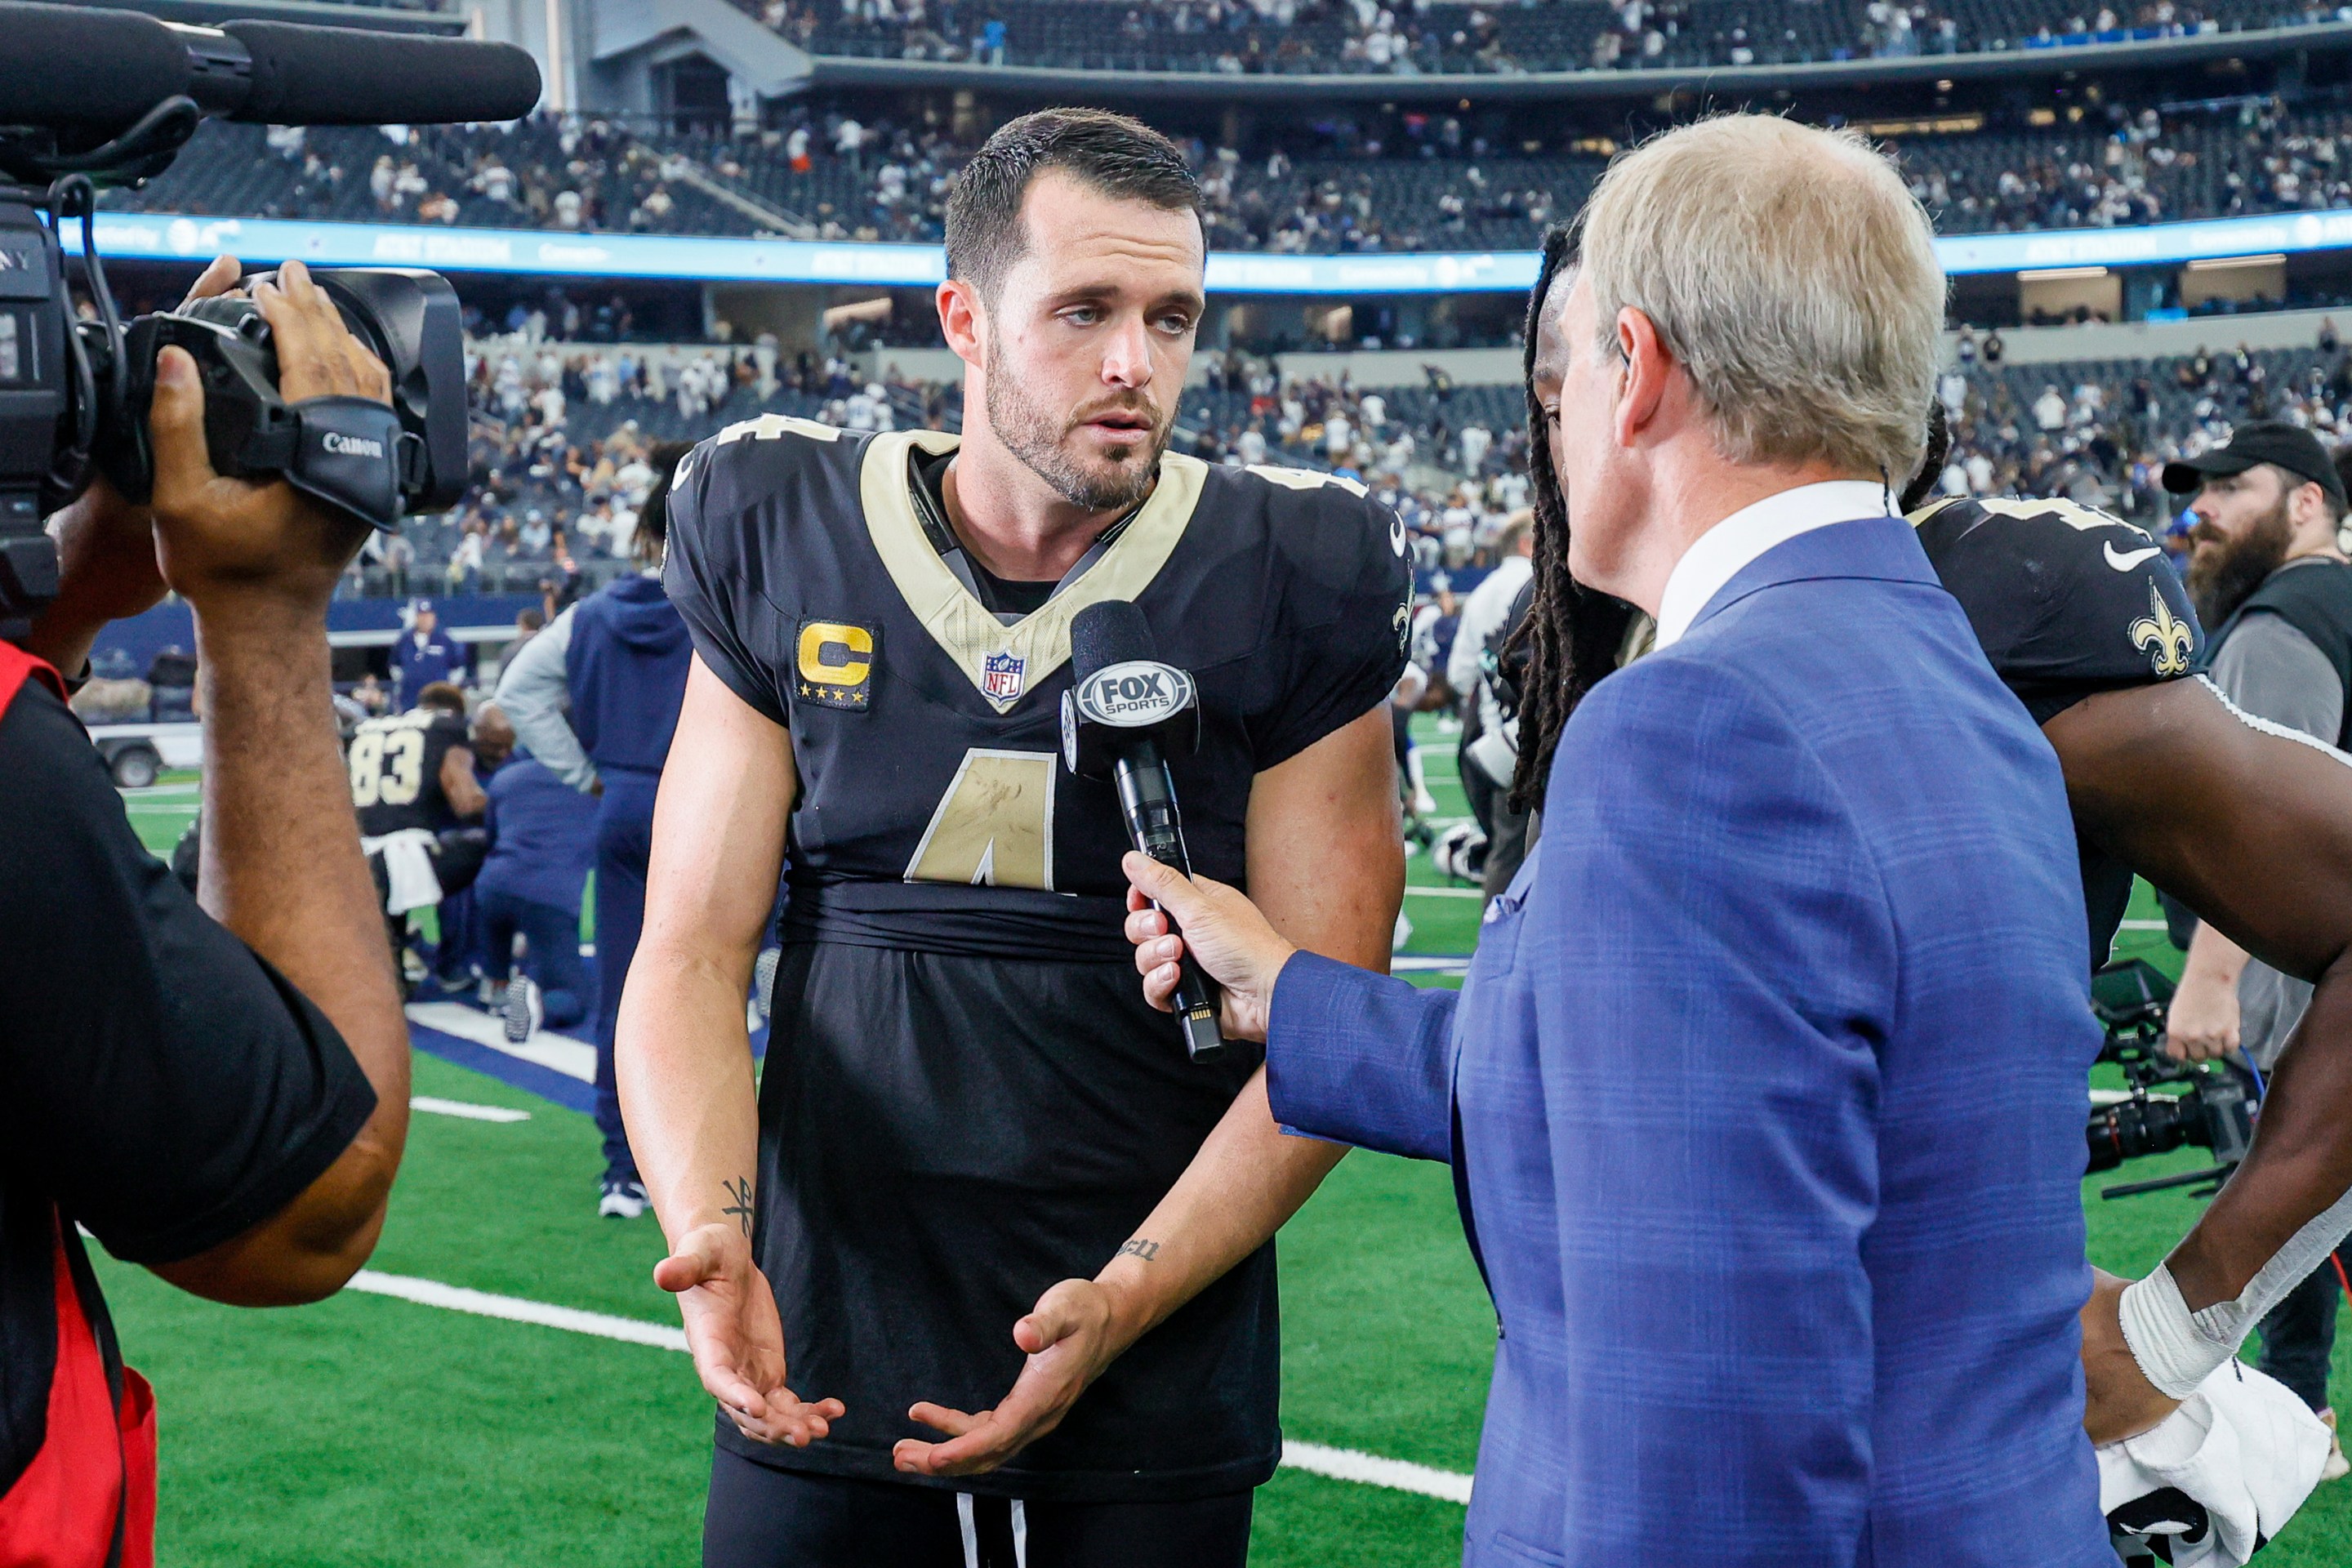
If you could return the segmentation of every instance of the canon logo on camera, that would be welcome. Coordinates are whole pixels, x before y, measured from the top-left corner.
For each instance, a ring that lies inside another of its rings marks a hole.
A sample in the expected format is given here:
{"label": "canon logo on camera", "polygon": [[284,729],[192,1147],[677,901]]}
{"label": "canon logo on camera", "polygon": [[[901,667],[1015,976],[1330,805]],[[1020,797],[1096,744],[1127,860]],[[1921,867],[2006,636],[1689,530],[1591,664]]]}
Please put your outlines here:
{"label": "canon logo on camera", "polygon": [[376,439],[345,435],[340,432],[329,431],[322,436],[322,445],[325,450],[333,454],[381,459],[386,455],[383,444]]}
{"label": "canon logo on camera", "polygon": [[1192,679],[1185,671],[1152,660],[1132,660],[1110,665],[1084,679],[1076,687],[1076,702],[1086,719],[1118,728],[1139,728],[1160,722],[1185,709],[1193,700]]}

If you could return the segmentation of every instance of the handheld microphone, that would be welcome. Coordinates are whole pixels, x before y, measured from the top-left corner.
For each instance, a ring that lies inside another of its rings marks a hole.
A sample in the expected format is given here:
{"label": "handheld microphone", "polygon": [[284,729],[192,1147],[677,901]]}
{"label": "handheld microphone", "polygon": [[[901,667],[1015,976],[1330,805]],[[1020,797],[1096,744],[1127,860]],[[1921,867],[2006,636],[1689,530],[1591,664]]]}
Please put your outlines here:
{"label": "handheld microphone", "polygon": [[321,125],[508,121],[528,114],[541,96],[538,66],[528,53],[512,46],[459,38],[256,20],[229,21],[218,28],[170,24],[139,13],[69,5],[0,3],[0,121],[113,131],[131,124],[165,100],[186,95],[201,113],[251,122]]}
{"label": "handheld microphone", "polygon": [[[1064,755],[1069,770],[1079,776],[1114,781],[1131,843],[1138,851],[1189,875],[1191,870],[1168,756],[1197,746],[1199,717],[1194,684],[1188,673],[1157,660],[1156,640],[1141,612],[1132,603],[1113,599],[1082,608],[1072,620],[1073,687],[1062,698]],[[1171,1000],[1189,1056],[1196,1063],[1214,1062],[1228,1051],[1218,1025],[1219,994],[1188,949],[1180,960],[1180,979]]]}

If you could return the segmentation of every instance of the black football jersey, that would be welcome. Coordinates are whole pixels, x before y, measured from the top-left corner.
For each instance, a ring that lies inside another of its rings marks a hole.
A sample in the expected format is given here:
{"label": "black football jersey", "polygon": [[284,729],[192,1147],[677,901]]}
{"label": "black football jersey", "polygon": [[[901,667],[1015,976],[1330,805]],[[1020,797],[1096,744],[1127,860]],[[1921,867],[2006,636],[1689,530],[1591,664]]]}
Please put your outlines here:
{"label": "black football jersey", "polygon": [[904,1417],[917,1399],[976,1410],[1000,1401],[1022,1368],[1010,1327],[1055,1281],[1097,1272],[1174,1184],[1262,1058],[1249,1046],[1212,1065],[1189,1062],[1171,1019],[1142,1003],[1123,926],[1125,827],[1110,784],[1071,775],[1060,758],[1059,700],[1071,683],[1069,626],[1080,607],[1114,598],[1138,605],[1163,658],[1194,676],[1203,721],[1199,751],[1171,763],[1193,866],[1228,883],[1244,881],[1244,823],[1254,777],[1384,703],[1404,661],[1409,583],[1403,527],[1354,485],[1305,473],[1231,469],[1165,456],[1156,490],[1087,568],[1009,626],[972,595],[920,524],[909,457],[951,449],[958,437],[927,431],[863,436],[770,416],[730,428],[690,453],[673,479],[666,583],[704,662],[745,701],[788,730],[800,780],[789,830],[790,889],[761,1094],[754,1250],[777,1298],[798,1389],[847,1404],[827,1439],[800,1449],[751,1445],[720,1419],[716,1442],[765,1466],[1036,1499],[1145,1500],[1214,1495],[1260,1484],[1279,1462],[1279,1337],[1274,1246],[1265,1246],[1114,1363],[1054,1433],[991,1475],[918,1484],[891,1466],[895,1441],[935,1435]]}
{"label": "black football jersey", "polygon": [[[2159,543],[2143,530],[2068,500],[1959,499],[1933,501],[1912,515],[1920,541],[1946,588],[1959,601],[1996,673],[2041,724],[2094,693],[2181,679],[2199,667],[2203,637],[2185,588]],[[2083,838],[2079,845],[2093,961],[2105,963],[2128,903],[2133,871]]]}
{"label": "black football jersey", "polygon": [[805,420],[770,416],[735,426],[695,449],[675,478],[666,583],[704,662],[747,702],[791,731],[800,784],[790,832],[791,919],[796,929],[840,940],[982,956],[1072,951],[1122,961],[1125,829],[1111,784],[1072,776],[1060,761],[1059,698],[1070,683],[1069,626],[1079,608],[1108,598],[1133,600],[1154,630],[1160,658],[1192,673],[1204,721],[1197,752],[1171,762],[1194,868],[1236,885],[1244,880],[1243,827],[1252,778],[1383,701],[1403,663],[1411,591],[1402,524],[1357,484],[1300,470],[1222,468],[1171,453],[1154,493],[1096,562],[1036,611],[1006,626],[951,572],[917,518],[908,457],[952,449],[959,438],[932,431],[860,437]]}
{"label": "black football jersey", "polygon": [[418,709],[404,713],[368,720],[357,726],[346,753],[352,794],[363,837],[375,837],[416,827],[438,832],[457,826],[458,819],[443,789],[440,771],[448,750],[470,745],[465,719],[445,710]]}

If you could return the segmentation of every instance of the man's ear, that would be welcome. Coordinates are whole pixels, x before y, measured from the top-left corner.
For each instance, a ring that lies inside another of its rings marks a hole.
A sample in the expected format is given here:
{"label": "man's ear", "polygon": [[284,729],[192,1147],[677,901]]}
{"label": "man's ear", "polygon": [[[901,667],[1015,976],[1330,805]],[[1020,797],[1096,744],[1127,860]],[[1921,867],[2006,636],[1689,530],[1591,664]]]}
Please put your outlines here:
{"label": "man's ear", "polygon": [[1675,363],[1650,318],[1638,308],[1622,307],[1614,322],[1615,345],[1621,363],[1621,392],[1614,413],[1615,437],[1620,446],[1633,447],[1657,419]]}
{"label": "man's ear", "polygon": [[937,286],[936,305],[944,342],[971,368],[980,368],[984,358],[985,312],[975,288],[966,279],[948,279]]}

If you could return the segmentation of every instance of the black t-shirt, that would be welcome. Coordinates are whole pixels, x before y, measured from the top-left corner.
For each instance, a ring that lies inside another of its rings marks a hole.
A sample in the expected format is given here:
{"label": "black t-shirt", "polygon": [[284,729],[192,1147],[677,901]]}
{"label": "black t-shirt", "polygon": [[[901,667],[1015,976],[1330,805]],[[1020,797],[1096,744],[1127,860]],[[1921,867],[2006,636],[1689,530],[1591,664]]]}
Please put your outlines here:
{"label": "black t-shirt", "polygon": [[440,774],[448,750],[470,744],[465,719],[446,710],[418,708],[405,713],[364,721],[355,731],[346,754],[354,806],[363,836],[375,837],[415,827],[440,832],[457,825],[458,819],[445,793]]}
{"label": "black t-shirt", "polygon": [[79,723],[50,692],[28,683],[0,717],[0,1493],[21,1473],[40,1443],[55,1346],[50,1204],[94,1234],[114,1256],[144,1265],[182,1260],[227,1240],[277,1212],[333,1163],[374,1110],[376,1096],[331,1024],[269,965],[199,910],[184,887],[138,843],[110,777]]}
{"label": "black t-shirt", "polygon": [[[922,431],[858,439],[811,422],[768,417],[730,428],[681,463],[671,493],[667,584],[704,662],[748,703],[790,731],[800,784],[789,831],[792,889],[761,1097],[756,1249],[793,1346],[795,1388],[848,1404],[831,1437],[802,1450],[749,1445],[721,1421],[719,1442],[766,1465],[901,1482],[889,1456],[918,1398],[980,1407],[1003,1396],[1020,1367],[1010,1327],[1053,1282],[1097,1271],[1180,1175],[1258,1062],[1248,1047],[1211,1067],[1189,1062],[1170,1019],[1141,1003],[1122,928],[1126,831],[1111,784],[1069,774],[1060,756],[1059,700],[1070,683],[1069,621],[1088,602],[1129,599],[1151,625],[1160,657],[1195,677],[1203,721],[1199,751],[1171,761],[1192,866],[1226,882],[1244,879],[1244,822],[1254,777],[1384,703],[1403,666],[1410,583],[1402,528],[1356,485],[1164,458],[1158,489],[1087,569],[1011,626],[958,580],[919,518],[909,448],[939,457],[956,438]],[[1241,1489],[1266,1479],[1278,1458],[1275,1254],[1269,1245],[1142,1341],[1085,1396],[1058,1432],[994,1475],[950,1482],[956,1489],[1097,1500],[1179,1498]]]}
{"label": "black t-shirt", "polygon": [[[1921,542],[1945,587],[1959,601],[1995,671],[2041,725],[2092,694],[2186,678],[2197,666],[2202,635],[2185,589],[2159,544],[2141,529],[2066,500],[1961,499],[1932,502],[1912,515]],[[2133,872],[2078,833],[2092,963],[2105,963],[2128,903]]]}

